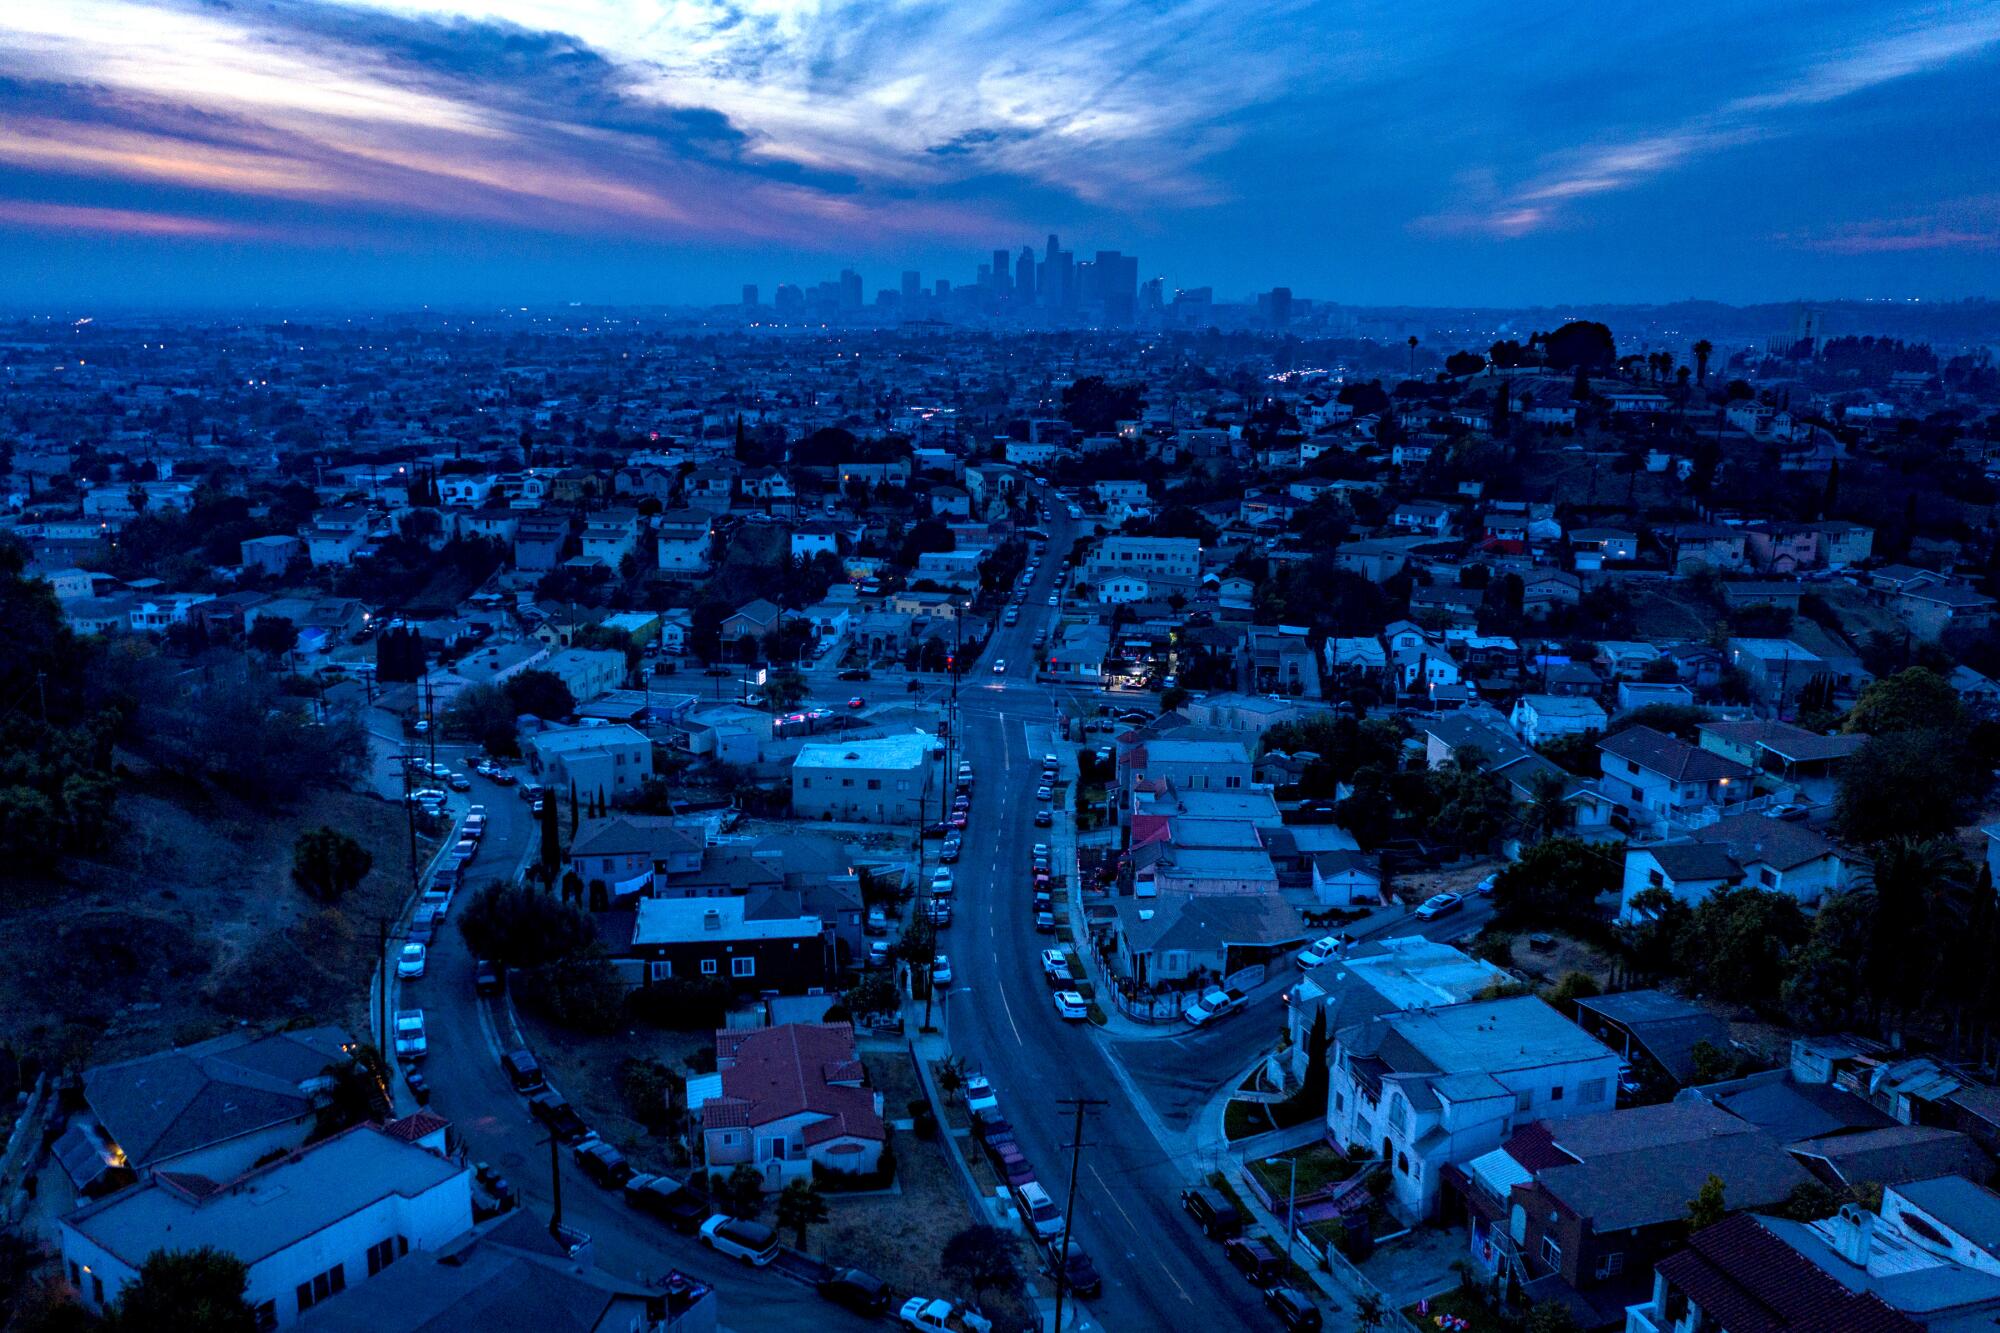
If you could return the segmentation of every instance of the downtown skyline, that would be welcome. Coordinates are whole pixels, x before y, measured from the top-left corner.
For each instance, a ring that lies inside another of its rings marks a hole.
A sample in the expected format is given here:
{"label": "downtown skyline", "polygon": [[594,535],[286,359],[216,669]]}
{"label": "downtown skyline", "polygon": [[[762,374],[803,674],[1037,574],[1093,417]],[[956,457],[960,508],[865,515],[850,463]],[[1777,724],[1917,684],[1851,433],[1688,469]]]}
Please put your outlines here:
{"label": "downtown skyline", "polygon": [[1239,13],[1219,4],[918,7],[687,4],[640,20],[623,4],[529,0],[325,0],[262,11],[153,0],[81,0],[0,13],[0,303],[121,301],[142,305],[314,302],[385,306],[487,301],[730,304],[741,286],[850,267],[891,288],[903,269],[971,277],[966,256],[1056,233],[1145,258],[1141,276],[1235,300],[1275,287],[1352,305],[1982,296],[2000,244],[2000,169],[1977,145],[2000,129],[1988,92],[2000,70],[2000,4],[1755,6],[1722,27],[1698,12],[1446,23],[1367,3]]}

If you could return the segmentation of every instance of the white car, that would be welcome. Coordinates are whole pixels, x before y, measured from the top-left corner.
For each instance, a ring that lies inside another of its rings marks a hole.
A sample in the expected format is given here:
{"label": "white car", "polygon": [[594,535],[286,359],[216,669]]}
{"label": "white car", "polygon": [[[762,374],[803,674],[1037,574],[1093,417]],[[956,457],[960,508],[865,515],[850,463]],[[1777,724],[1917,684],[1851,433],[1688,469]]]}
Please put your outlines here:
{"label": "white car", "polygon": [[1245,996],[1240,990],[1212,987],[1201,995],[1197,1001],[1184,1010],[1183,1016],[1191,1025],[1199,1026],[1235,1011],[1245,1003]]}
{"label": "white car", "polygon": [[401,1059],[421,1059],[427,1055],[427,1042],[424,1012],[420,1009],[397,1010],[394,1019],[394,1043],[396,1056]]}
{"label": "white car", "polygon": [[945,896],[953,893],[955,886],[954,876],[948,868],[940,867],[932,874],[930,890],[933,896]]}
{"label": "white car", "polygon": [[1068,956],[1062,949],[1051,948],[1043,950],[1041,954],[1041,962],[1047,979],[1053,982],[1069,982],[1074,980]]}
{"label": "white car", "polygon": [[1071,990],[1059,990],[1053,994],[1054,1007],[1060,1017],[1068,1021],[1082,1021],[1088,1018],[1088,1004],[1079,992]]}
{"label": "white car", "polygon": [[932,980],[935,985],[949,985],[953,979],[952,967],[948,955],[941,953],[935,955],[932,971]]}
{"label": "white car", "polygon": [[1052,594],[1047,599],[1047,604],[1052,607],[1057,607],[1060,603],[1060,598],[1058,594]]}
{"label": "white car", "polygon": [[710,1217],[701,1225],[699,1236],[701,1243],[718,1252],[758,1267],[767,1265],[776,1257],[780,1247],[779,1235],[771,1228],[759,1223],[718,1214]]}
{"label": "white car", "polygon": [[1460,909],[1463,904],[1463,897],[1456,893],[1445,892],[1434,895],[1418,908],[1414,914],[1418,920],[1432,920]]}
{"label": "white car", "polygon": [[1005,659],[999,659],[994,664],[992,668],[993,675],[1002,675],[1006,674],[1007,666]]}
{"label": "white car", "polygon": [[914,1296],[905,1301],[899,1311],[898,1318],[903,1325],[920,1333],[992,1333],[992,1322],[980,1314],[946,1300]]}
{"label": "white car", "polygon": [[975,1113],[987,1108],[997,1108],[997,1097],[989,1080],[982,1073],[972,1072],[965,1076],[963,1088],[968,1111]]}
{"label": "white car", "polygon": [[1032,855],[1034,859],[1041,860],[1045,860],[1049,855],[1049,849],[1047,844],[1039,843],[1033,844]]}
{"label": "white car", "polygon": [[427,958],[426,946],[418,942],[409,942],[402,946],[397,965],[397,974],[400,978],[411,979],[418,978],[424,975]]}
{"label": "white car", "polygon": [[1316,940],[1300,951],[1296,957],[1297,964],[1300,968],[1309,970],[1320,966],[1338,955],[1342,946],[1340,938],[1334,935],[1329,935]]}

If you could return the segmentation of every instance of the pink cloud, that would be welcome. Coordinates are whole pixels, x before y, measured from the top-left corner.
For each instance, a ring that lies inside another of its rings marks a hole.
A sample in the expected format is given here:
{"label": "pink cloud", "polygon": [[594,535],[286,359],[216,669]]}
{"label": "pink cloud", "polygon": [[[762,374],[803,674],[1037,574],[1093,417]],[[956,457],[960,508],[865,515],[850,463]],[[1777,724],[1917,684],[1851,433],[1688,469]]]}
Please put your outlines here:
{"label": "pink cloud", "polygon": [[1877,231],[1866,226],[1846,234],[1812,239],[1805,242],[1807,248],[1834,254],[1855,255],[1898,253],[1941,250],[1976,251],[2000,248],[2000,231],[1979,231],[1947,226],[1923,226],[1911,229]]}
{"label": "pink cloud", "polygon": [[232,238],[250,234],[243,226],[208,219],[136,210],[15,200],[0,200],[0,224],[58,231],[75,231],[163,237]]}

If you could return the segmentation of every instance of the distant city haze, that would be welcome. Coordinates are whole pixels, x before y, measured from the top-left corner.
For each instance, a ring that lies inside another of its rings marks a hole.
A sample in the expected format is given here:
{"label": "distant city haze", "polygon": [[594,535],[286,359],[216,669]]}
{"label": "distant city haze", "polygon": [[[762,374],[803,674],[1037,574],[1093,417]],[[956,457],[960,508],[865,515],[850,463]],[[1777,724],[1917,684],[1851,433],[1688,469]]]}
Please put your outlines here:
{"label": "distant city haze", "polygon": [[[1009,319],[1119,323],[1183,290],[1241,303],[1278,289],[1325,303],[1448,307],[1610,302],[1952,299],[1991,293],[2000,240],[2000,3],[1823,3],[1494,12],[1464,3],[1275,5],[997,0],[977,5],[694,3],[659,8],[606,0],[310,0],[278,6],[221,6],[182,0],[30,0],[0,7],[0,307],[33,313],[128,307],[550,303],[735,306],[754,284],[761,304],[854,273],[863,308],[930,305],[940,279],[1003,297]],[[1040,296],[1051,232],[1071,258],[1072,305]]]}

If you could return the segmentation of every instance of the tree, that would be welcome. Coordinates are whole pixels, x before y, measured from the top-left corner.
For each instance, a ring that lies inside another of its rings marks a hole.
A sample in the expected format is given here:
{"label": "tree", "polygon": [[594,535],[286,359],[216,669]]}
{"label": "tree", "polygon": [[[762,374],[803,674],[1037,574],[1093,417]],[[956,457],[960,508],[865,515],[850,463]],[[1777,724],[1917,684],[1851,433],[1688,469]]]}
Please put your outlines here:
{"label": "tree", "polygon": [[568,685],[554,673],[532,668],[509,677],[502,688],[513,711],[518,714],[530,714],[545,719],[558,719],[572,715],[577,704]]}
{"label": "tree", "polygon": [[542,815],[540,823],[540,866],[546,887],[554,888],[561,866],[561,842],[556,802],[552,796],[545,794],[542,799]]}
{"label": "tree", "polygon": [[246,636],[246,642],[251,648],[261,652],[274,661],[287,655],[296,647],[299,635],[296,625],[286,616],[266,615],[259,617]]}
{"label": "tree", "polygon": [[60,828],[53,803],[39,791],[24,785],[0,787],[0,858],[17,870],[45,870],[54,864],[61,841]]}
{"label": "tree", "polygon": [[1496,877],[1493,896],[1497,915],[1512,921],[1543,921],[1559,923],[1593,915],[1597,897],[1615,885],[1614,863],[1604,850],[1573,836],[1546,837],[1526,848],[1517,861],[1502,869]]}
{"label": "tree", "polygon": [[753,1219],[762,1211],[764,1200],[762,1180],[758,1172],[748,1164],[738,1164],[726,1176],[720,1173],[712,1173],[710,1177],[710,1193],[717,1206],[729,1216],[745,1219]]}
{"label": "tree", "polygon": [[1710,359],[1713,353],[1713,344],[1704,338],[1693,343],[1691,350],[1695,359],[1696,368],[1695,372],[1696,384],[1700,386],[1705,385],[1707,371]]}
{"label": "tree", "polygon": [[1698,1231],[1718,1223],[1726,1216],[1725,1183],[1720,1176],[1710,1173],[1700,1187],[1695,1198],[1688,1202],[1688,1217],[1691,1230]]}
{"label": "tree", "polygon": [[1500,833],[1513,803],[1501,780],[1483,771],[1484,756],[1473,747],[1463,747],[1449,764],[1426,773],[1425,781],[1436,810],[1428,822],[1428,832],[1435,838],[1467,852],[1483,851]]}
{"label": "tree", "polygon": [[552,895],[533,892],[525,888],[496,881],[479,890],[459,916],[458,927],[474,954],[504,967],[532,967],[579,955],[597,940],[594,923],[587,913],[565,904]]}
{"label": "tree", "polygon": [[1852,1196],[1816,1180],[1808,1180],[1795,1187],[1773,1211],[1777,1215],[1796,1222],[1809,1223],[1833,1216]]}
{"label": "tree", "polygon": [[993,1289],[1011,1287],[1019,1281],[1020,1274],[1013,1256],[1014,1240],[990,1225],[974,1225],[958,1231],[947,1240],[940,1255],[940,1268],[945,1275],[981,1294]]}
{"label": "tree", "polygon": [[1567,798],[1568,783],[1561,774],[1544,773],[1535,780],[1532,797],[1524,819],[1525,829],[1537,838],[1544,839],[1559,836],[1570,828],[1574,819],[1574,810]]}
{"label": "tree", "polygon": [[1381,1293],[1371,1289],[1356,1297],[1354,1307],[1354,1318],[1361,1333],[1378,1333],[1389,1315]]}
{"label": "tree", "polygon": [[1601,987],[1589,973],[1578,970],[1572,970],[1564,973],[1544,997],[1549,1004],[1568,1015],[1577,1000],[1601,995]]}
{"label": "tree", "polygon": [[1136,417],[1143,406],[1143,385],[1136,383],[1112,383],[1099,376],[1082,376],[1062,390],[1062,417],[1084,435],[1103,435],[1114,432],[1119,421]]}
{"label": "tree", "polygon": [[1486,367],[1486,358],[1477,353],[1466,350],[1452,352],[1445,360],[1445,368],[1448,373],[1456,377],[1475,375]]}
{"label": "tree", "polygon": [[963,1091],[966,1081],[966,1072],[963,1060],[958,1057],[946,1057],[932,1066],[932,1074],[939,1096],[948,1102],[956,1097]]}
{"label": "tree", "polygon": [[805,1250],[807,1232],[810,1227],[826,1221],[829,1216],[828,1204],[816,1184],[808,1179],[797,1179],[786,1184],[779,1197],[776,1210],[776,1221],[779,1228],[793,1231],[796,1249]]}
{"label": "tree", "polygon": [[1615,342],[1609,328],[1602,323],[1578,320],[1562,325],[1543,339],[1545,363],[1554,370],[1607,371],[1617,363]]}
{"label": "tree", "polygon": [[1775,892],[1751,888],[1726,888],[1710,894],[1694,911],[1680,940],[1681,966],[1705,991],[1740,1003],[1768,1007],[1776,1003],[1788,970],[1788,959],[1807,937],[1805,919],[1795,899]]}
{"label": "tree", "polygon": [[1960,734],[1942,731],[1901,731],[1871,736],[1858,753],[1842,766],[1835,804],[1835,822],[1844,836],[1856,843],[1869,843],[1898,836],[1949,836],[1957,827],[1964,811],[1983,785]]}
{"label": "tree", "polygon": [[1876,736],[1897,732],[1953,730],[1963,723],[1963,708],[1956,691],[1944,677],[1922,666],[1912,666],[1888,677],[1871,682],[1861,692],[1844,725],[1845,732]]}
{"label": "tree", "polygon": [[320,902],[329,903],[337,902],[361,883],[372,867],[372,855],[350,837],[330,827],[324,826],[301,834],[294,843],[292,877],[302,890]]}
{"label": "tree", "polygon": [[137,1280],[124,1287],[113,1308],[111,1326],[120,1333],[256,1333],[257,1318],[243,1297],[248,1285],[248,1266],[233,1255],[211,1246],[189,1251],[154,1250],[142,1264]]}

